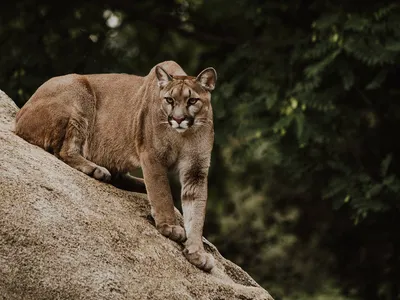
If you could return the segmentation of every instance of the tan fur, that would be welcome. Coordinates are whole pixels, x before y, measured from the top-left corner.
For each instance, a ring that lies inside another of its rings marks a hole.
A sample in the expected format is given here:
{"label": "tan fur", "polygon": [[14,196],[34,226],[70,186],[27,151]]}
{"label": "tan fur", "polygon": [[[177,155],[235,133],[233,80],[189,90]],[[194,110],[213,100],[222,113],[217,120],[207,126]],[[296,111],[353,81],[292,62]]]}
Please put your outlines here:
{"label": "tan fur", "polygon": [[[211,270],[214,265],[213,257],[203,250],[202,236],[207,197],[207,179],[214,134],[210,91],[214,89],[216,78],[215,70],[211,68],[205,69],[197,78],[188,76],[176,62],[168,61],[155,66],[146,77],[122,74],[82,75],[73,74],[53,78],[43,84],[17,114],[15,132],[30,143],[37,145],[52,153],[71,166],[100,180],[109,181],[113,178],[122,178],[132,183],[131,187],[142,192],[147,191],[157,228],[164,235],[178,242],[186,241],[184,253],[187,259],[196,266],[207,271]],[[167,173],[171,168],[178,172],[182,186],[182,203],[185,229],[177,224]],[[144,181],[124,174],[139,167],[143,169]]]}

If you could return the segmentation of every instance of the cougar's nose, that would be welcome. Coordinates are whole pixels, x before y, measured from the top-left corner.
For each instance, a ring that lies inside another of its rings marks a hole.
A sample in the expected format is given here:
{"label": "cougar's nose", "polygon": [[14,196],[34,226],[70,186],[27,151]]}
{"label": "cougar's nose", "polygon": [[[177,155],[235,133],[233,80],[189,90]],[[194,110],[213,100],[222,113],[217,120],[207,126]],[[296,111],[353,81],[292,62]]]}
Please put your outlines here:
{"label": "cougar's nose", "polygon": [[173,116],[172,118],[179,124],[184,120],[185,120],[185,117],[177,117]]}

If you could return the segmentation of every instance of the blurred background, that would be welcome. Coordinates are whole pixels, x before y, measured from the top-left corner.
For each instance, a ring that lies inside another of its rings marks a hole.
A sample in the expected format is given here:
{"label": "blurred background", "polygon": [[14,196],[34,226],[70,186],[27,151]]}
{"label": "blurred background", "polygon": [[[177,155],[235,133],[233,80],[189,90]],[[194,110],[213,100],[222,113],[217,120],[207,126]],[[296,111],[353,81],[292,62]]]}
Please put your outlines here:
{"label": "blurred background", "polygon": [[400,7],[397,1],[227,0],[162,0],[130,1],[126,0],[70,1],[55,3],[51,1],[16,0],[2,5],[0,13],[0,87],[21,107],[40,84],[51,77],[69,73],[95,73],[118,72],[146,75],[154,65],[164,60],[175,60],[192,76],[209,66],[216,68],[219,78],[213,96],[216,135],[209,181],[209,201],[204,235],[217,246],[223,255],[241,266],[278,300],[283,299],[385,299],[400,299],[400,68]]}

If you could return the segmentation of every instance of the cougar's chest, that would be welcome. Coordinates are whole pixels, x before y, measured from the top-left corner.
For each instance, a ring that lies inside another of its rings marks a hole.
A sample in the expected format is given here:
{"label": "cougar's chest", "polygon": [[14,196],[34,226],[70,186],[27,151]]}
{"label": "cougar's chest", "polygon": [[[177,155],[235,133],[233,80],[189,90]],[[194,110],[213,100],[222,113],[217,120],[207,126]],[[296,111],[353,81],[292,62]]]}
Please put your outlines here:
{"label": "cougar's chest", "polygon": [[161,153],[161,157],[160,157],[163,164],[170,169],[174,167],[177,163],[179,159],[180,151],[175,145],[172,145],[168,144],[163,150]]}
{"label": "cougar's chest", "polygon": [[161,139],[154,145],[156,149],[155,149],[158,154],[158,157],[161,163],[165,166],[170,169],[174,167],[178,162],[181,155],[182,150],[184,147],[184,141],[176,141],[175,139],[169,140],[171,139]]}

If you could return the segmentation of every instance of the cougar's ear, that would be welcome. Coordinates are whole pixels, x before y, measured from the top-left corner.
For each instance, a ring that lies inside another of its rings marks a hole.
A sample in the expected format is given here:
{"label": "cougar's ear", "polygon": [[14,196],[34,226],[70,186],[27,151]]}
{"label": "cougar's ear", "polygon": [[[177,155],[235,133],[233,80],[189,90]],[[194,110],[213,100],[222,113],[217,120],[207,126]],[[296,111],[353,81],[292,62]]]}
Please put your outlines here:
{"label": "cougar's ear", "polygon": [[196,81],[200,83],[202,87],[208,91],[210,91],[214,90],[216,81],[217,79],[217,74],[215,69],[211,67],[205,69],[197,76]]}
{"label": "cougar's ear", "polygon": [[172,79],[170,75],[161,67],[157,65],[155,70],[158,82],[158,86],[161,88],[163,88],[170,82],[168,81],[172,81]]}

